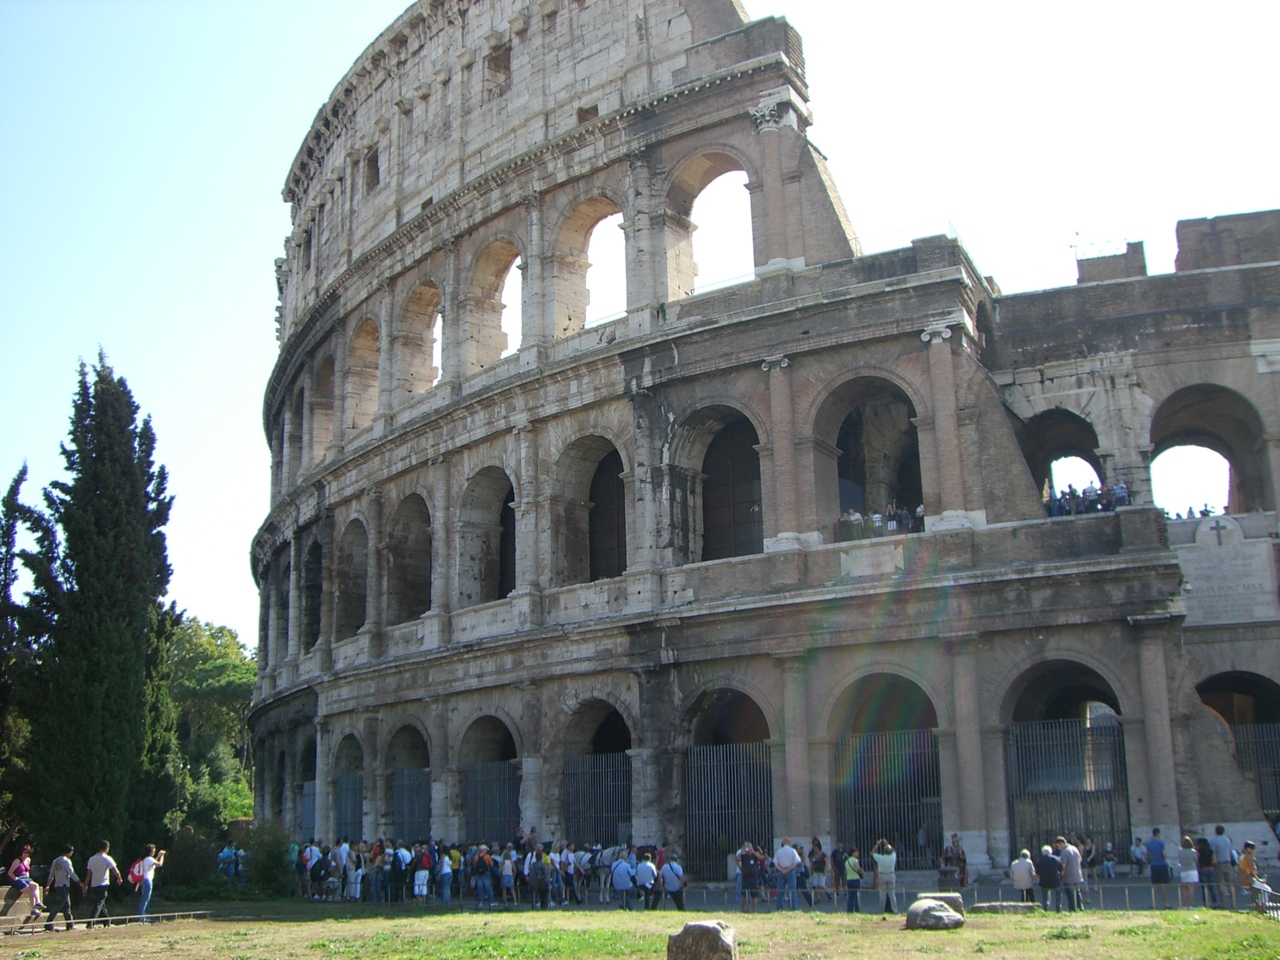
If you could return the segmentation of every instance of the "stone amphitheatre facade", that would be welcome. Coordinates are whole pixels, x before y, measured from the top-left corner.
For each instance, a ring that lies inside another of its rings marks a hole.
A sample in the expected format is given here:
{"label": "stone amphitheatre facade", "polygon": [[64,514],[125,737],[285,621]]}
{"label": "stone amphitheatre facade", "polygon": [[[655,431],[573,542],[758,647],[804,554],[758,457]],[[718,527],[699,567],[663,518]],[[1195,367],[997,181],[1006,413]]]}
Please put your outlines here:
{"label": "stone amphitheatre facade", "polygon": [[[679,845],[694,875],[721,877],[725,853],[748,837],[764,845],[786,833],[867,844],[888,835],[913,867],[933,866],[944,836],[959,832],[977,869],[1066,828],[1118,844],[1159,825],[1168,837],[1218,821],[1276,850],[1264,817],[1280,815],[1274,754],[1280,703],[1274,514],[1280,458],[1280,215],[1256,214],[1179,223],[1177,272],[1147,277],[1141,251],[1081,262],[1078,286],[1006,296],[948,236],[881,253],[863,253],[820,154],[809,142],[802,41],[784,19],[749,20],[734,0],[421,0],[369,45],[318,114],[286,180],[295,228],[278,263],[280,354],[265,394],[264,421],[273,456],[271,508],[251,548],[262,613],[252,724],[258,761],[257,813],[303,835],[507,840],[518,823],[544,837]],[[693,202],[711,181],[731,170],[746,174],[755,277],[695,295]],[[1230,517],[1170,522],[1151,503],[1150,460],[1185,443],[1216,449],[1231,462]],[[626,315],[586,329],[588,241],[600,220],[620,213],[625,237]],[[1041,500],[1050,464],[1066,455],[1086,459],[1104,481],[1128,485],[1132,507],[1050,519]],[[880,513],[891,503],[924,509],[924,530],[842,542],[832,522],[849,505]],[[518,258],[523,277],[518,345],[501,328],[503,280]]]}

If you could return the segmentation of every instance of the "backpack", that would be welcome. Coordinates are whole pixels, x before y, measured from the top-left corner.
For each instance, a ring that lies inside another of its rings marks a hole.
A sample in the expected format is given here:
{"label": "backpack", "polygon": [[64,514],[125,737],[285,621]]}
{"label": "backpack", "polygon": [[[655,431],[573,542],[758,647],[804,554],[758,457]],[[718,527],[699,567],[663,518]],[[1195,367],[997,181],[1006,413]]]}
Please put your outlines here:
{"label": "backpack", "polygon": [[540,886],[546,883],[547,879],[547,865],[542,859],[535,859],[531,865],[528,874],[528,878],[531,884]]}
{"label": "backpack", "polygon": [[423,850],[420,860],[420,869],[429,871],[433,869],[434,863],[430,850]]}
{"label": "backpack", "polygon": [[309,872],[309,878],[312,883],[322,883],[327,875],[326,862],[325,858],[321,857],[316,860],[312,865]]}
{"label": "backpack", "polygon": [[128,882],[135,884],[140,883],[143,878],[142,859],[137,859],[131,866],[128,873]]}

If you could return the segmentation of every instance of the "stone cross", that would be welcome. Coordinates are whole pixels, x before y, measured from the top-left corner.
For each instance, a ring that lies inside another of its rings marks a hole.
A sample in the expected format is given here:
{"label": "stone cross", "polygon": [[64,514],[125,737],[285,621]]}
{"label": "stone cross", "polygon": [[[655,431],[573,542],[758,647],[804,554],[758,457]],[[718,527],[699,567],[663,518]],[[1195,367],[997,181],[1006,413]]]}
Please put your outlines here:
{"label": "stone cross", "polygon": [[1208,528],[1216,533],[1218,547],[1222,545],[1222,531],[1231,529],[1228,525],[1223,524],[1221,520],[1216,520],[1214,524]]}

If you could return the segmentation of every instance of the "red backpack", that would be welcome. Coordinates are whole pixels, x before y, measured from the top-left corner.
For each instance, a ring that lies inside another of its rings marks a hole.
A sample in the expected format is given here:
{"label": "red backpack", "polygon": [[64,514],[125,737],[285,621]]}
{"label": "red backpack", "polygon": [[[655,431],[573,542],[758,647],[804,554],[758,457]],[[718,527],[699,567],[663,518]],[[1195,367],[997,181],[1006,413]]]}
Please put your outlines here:
{"label": "red backpack", "polygon": [[430,850],[428,849],[423,851],[420,861],[420,869],[430,870],[434,867],[434,862]]}
{"label": "red backpack", "polygon": [[143,876],[142,859],[137,859],[131,866],[128,873],[128,882],[135,884],[141,883]]}

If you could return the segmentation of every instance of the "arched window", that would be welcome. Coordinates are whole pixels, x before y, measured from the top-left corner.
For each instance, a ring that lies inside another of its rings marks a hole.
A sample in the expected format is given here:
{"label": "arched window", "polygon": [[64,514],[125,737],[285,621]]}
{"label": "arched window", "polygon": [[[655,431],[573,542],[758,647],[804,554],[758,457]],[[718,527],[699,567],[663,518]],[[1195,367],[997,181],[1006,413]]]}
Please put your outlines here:
{"label": "arched window", "polygon": [[363,750],[354,736],[348,734],[340,742],[334,756],[334,821],[335,839],[347,839],[357,842],[363,835],[363,771],[364,763]]}
{"label": "arched window", "polygon": [[519,249],[507,239],[497,239],[486,246],[475,261],[469,293],[462,305],[462,321],[458,336],[464,374],[474,374],[519,349],[520,342],[522,306],[522,274]]}
{"label": "arched window", "polygon": [[621,213],[614,201],[597,196],[578,203],[563,222],[557,240],[552,284],[555,307],[554,336],[561,337],[575,333],[587,325],[626,311],[625,252],[621,231],[615,228],[621,223]]}
{"label": "arched window", "polygon": [[335,637],[339,640],[354,636],[365,623],[367,596],[368,541],[365,525],[358,520],[351,520],[345,528],[339,546],[335,574],[336,588]]}
{"label": "arched window", "polygon": [[565,733],[564,810],[565,837],[589,844],[597,842],[610,845],[626,841],[632,825],[632,775],[631,758],[627,752],[634,746],[630,729],[618,710],[605,701],[593,698],[578,708]]}
{"label": "arched window", "polygon": [[302,620],[300,626],[300,635],[304,652],[311,650],[319,639],[321,631],[321,613],[323,594],[323,571],[322,548],[319,540],[313,540],[307,550],[304,560],[301,588],[302,592]]}
{"label": "arched window", "polygon": [[513,508],[514,487],[502,469],[489,466],[472,478],[463,496],[460,512],[459,541],[459,590],[458,607],[462,608],[504,598],[514,590],[516,558],[515,516]]}
{"label": "arched window", "polygon": [[388,744],[386,766],[390,771],[393,819],[395,837],[410,843],[430,837],[431,791],[428,748],[424,739],[416,728],[406,725],[397,730]]}
{"label": "arched window", "polygon": [[404,622],[419,616],[431,608],[432,536],[430,515],[425,502],[420,495],[412,494],[400,502],[391,520],[388,539],[388,620],[393,624]]}
{"label": "arched window", "polygon": [[492,716],[483,716],[474,721],[465,733],[460,746],[459,759],[462,773],[467,836],[477,838],[513,837],[519,825],[520,769],[512,762],[518,757],[512,733],[501,720]]}
{"label": "arched window", "polygon": [[[1246,513],[1259,509],[1276,509],[1268,452],[1262,421],[1253,405],[1237,392],[1214,384],[1202,384],[1178,390],[1159,405],[1151,424],[1153,488],[1158,474],[1162,481],[1158,504],[1172,515],[1190,507],[1198,512],[1207,506],[1215,512]],[[1174,457],[1174,466],[1181,476],[1172,477],[1154,465],[1167,454],[1180,450],[1189,451]],[[1226,490],[1221,487],[1221,462],[1205,454],[1196,452],[1196,448],[1213,452],[1229,464]],[[1186,483],[1197,474],[1209,481],[1199,487]]]}
{"label": "arched window", "polygon": [[1153,503],[1172,517],[1196,518],[1205,511],[1212,514],[1234,512],[1230,508],[1232,477],[1231,463],[1220,453],[1202,445],[1191,444],[1170,447],[1152,459],[1150,468]]}
{"label": "arched window", "polygon": [[737,160],[725,154],[711,153],[694,158],[682,166],[668,194],[666,229],[668,299],[679,299],[691,294],[753,278],[757,259],[754,252],[753,223],[750,195],[746,189],[748,178]]}
{"label": "arched window", "polygon": [[626,488],[622,478],[623,466],[621,457],[614,449],[600,461],[591,482],[588,542],[589,546],[590,576],[593,581],[620,576],[627,568],[626,513]]}
{"label": "arched window", "polygon": [[755,428],[748,419],[740,418],[728,424],[716,434],[708,447],[703,461],[702,508],[703,521],[702,560],[713,560],[763,552],[763,532],[760,465],[756,447],[759,441]]}
{"label": "arched window", "polygon": [[315,382],[311,404],[311,443],[310,462],[317,463],[324,457],[326,449],[333,439],[333,415],[335,380],[335,366],[332,356],[324,356],[316,369]]}
{"label": "arched window", "polygon": [[291,407],[289,431],[286,440],[288,452],[287,460],[290,466],[291,474],[285,478],[285,490],[293,488],[304,471],[303,457],[304,453],[305,401],[304,391],[300,389],[295,393]]}
{"label": "arched window", "polygon": [[439,291],[434,284],[426,283],[415,288],[405,306],[394,340],[395,375],[396,407],[428,389],[436,382],[439,375],[437,363],[441,299]]}
{"label": "arched window", "polygon": [[380,348],[378,326],[373,320],[364,320],[356,329],[351,342],[346,380],[346,412],[347,426],[353,430],[358,430],[371,423],[378,408],[378,381]]}
{"label": "arched window", "polygon": [[1031,417],[1017,428],[1016,437],[1041,498],[1047,502],[1072,488],[1081,493],[1091,484],[1100,488],[1102,480],[1102,465],[1096,451],[1099,444],[1094,426],[1078,414],[1061,408],[1053,408]]}

